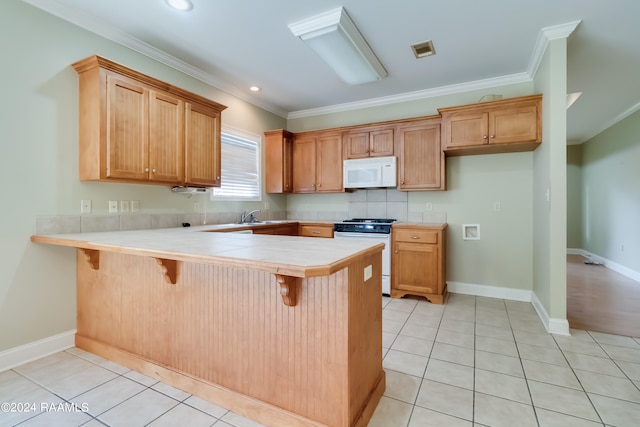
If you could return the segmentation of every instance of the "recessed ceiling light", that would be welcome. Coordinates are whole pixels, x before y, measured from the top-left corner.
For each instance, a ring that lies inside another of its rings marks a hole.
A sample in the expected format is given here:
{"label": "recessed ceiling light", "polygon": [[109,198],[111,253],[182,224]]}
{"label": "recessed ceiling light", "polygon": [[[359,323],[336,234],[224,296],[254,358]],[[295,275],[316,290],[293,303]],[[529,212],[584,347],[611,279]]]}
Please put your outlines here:
{"label": "recessed ceiling light", "polygon": [[261,91],[261,88],[257,86],[251,86],[250,89],[251,91],[256,92]]}
{"label": "recessed ceiling light", "polygon": [[435,55],[435,49],[431,40],[428,40],[423,42],[412,45],[411,47],[416,58],[421,58],[429,56]]}
{"label": "recessed ceiling light", "polygon": [[165,0],[166,3],[171,7],[177,10],[184,11],[188,11],[192,9],[193,5],[191,1],[189,0]]}

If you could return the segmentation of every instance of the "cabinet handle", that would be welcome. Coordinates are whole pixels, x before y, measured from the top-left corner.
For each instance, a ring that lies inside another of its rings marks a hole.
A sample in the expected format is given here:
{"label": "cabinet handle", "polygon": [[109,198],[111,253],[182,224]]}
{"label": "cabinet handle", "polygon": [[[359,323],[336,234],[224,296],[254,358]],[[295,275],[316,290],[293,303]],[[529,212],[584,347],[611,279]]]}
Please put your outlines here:
{"label": "cabinet handle", "polygon": [[147,166],[147,169],[146,167],[144,171],[148,173],[149,172],[149,168]]}
{"label": "cabinet handle", "polygon": [[156,168],[152,169],[152,173],[156,173],[156,169],[154,169]]}
{"label": "cabinet handle", "polygon": [[483,135],[483,139],[487,139],[489,137],[487,135]]}
{"label": "cabinet handle", "polygon": [[411,236],[412,239],[419,239],[419,236]]}
{"label": "cabinet handle", "polygon": [[216,179],[219,180],[220,180],[220,176],[217,176]]}
{"label": "cabinet handle", "polygon": [[394,253],[397,254],[398,254],[398,250],[395,250]]}
{"label": "cabinet handle", "polygon": [[495,138],[495,135],[490,135],[490,138]]}
{"label": "cabinet handle", "polygon": [[318,231],[312,231],[312,234],[320,234],[320,232]]}
{"label": "cabinet handle", "polygon": [[404,181],[400,181],[402,182],[400,183],[404,185],[406,183]]}

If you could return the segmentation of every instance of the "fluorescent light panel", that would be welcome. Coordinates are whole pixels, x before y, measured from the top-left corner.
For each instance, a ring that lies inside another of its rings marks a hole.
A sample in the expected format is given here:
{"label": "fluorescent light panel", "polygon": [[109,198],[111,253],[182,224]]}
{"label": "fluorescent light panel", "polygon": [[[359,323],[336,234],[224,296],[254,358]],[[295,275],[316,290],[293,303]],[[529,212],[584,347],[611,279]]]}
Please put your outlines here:
{"label": "fluorescent light panel", "polygon": [[345,10],[341,7],[289,25],[289,27],[293,34],[301,39],[323,59],[338,75],[346,84],[355,85],[376,81],[385,77],[387,73]]}

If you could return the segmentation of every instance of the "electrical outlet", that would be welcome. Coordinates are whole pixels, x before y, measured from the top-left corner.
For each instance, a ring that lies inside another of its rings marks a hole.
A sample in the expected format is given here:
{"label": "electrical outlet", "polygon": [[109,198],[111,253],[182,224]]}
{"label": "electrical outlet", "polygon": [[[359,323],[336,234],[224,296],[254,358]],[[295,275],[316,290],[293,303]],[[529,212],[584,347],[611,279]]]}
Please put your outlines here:
{"label": "electrical outlet", "polygon": [[263,201],[263,208],[265,211],[269,210],[269,202],[265,201],[264,203]]}
{"label": "electrical outlet", "polygon": [[130,202],[127,200],[121,200],[120,203],[120,212],[129,212],[130,210]]}
{"label": "electrical outlet", "polygon": [[91,213],[92,204],[91,200],[81,200],[81,213]]}
{"label": "electrical outlet", "polygon": [[426,202],[426,210],[429,211],[433,210],[433,207],[432,202]]}
{"label": "electrical outlet", "polygon": [[117,213],[118,211],[118,203],[119,202],[110,200],[109,202],[108,209],[109,213]]}
{"label": "electrical outlet", "polygon": [[499,202],[494,202],[493,206],[493,210],[496,211],[496,212],[501,211],[501,203]]}
{"label": "electrical outlet", "polygon": [[369,265],[364,268],[364,281],[365,281],[369,280],[372,276],[372,265]]}
{"label": "electrical outlet", "polygon": [[200,210],[200,202],[196,201],[193,204],[193,211],[195,212],[199,212]]}
{"label": "electrical outlet", "polygon": [[134,212],[139,212],[140,208],[140,201],[136,200],[132,200],[130,206],[132,214]]}

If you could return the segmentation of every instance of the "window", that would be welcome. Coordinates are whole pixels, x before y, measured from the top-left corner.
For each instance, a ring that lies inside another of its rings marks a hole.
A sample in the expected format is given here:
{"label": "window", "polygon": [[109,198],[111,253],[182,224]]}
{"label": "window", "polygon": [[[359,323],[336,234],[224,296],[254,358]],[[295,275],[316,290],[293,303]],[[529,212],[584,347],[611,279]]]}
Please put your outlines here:
{"label": "window", "polygon": [[260,137],[249,133],[234,129],[223,128],[221,135],[221,187],[214,188],[210,199],[217,200],[224,199],[228,200],[261,201],[260,158]]}

